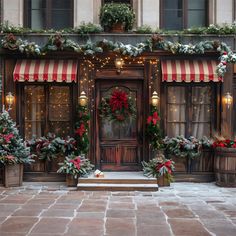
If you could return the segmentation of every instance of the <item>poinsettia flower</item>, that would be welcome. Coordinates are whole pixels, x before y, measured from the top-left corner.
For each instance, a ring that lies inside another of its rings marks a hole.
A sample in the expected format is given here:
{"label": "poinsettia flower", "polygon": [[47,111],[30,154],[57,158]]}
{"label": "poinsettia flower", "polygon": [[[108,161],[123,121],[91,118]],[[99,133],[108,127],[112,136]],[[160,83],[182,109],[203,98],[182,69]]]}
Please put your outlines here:
{"label": "poinsettia flower", "polygon": [[152,120],[152,116],[149,116],[147,119],[147,124],[150,124]]}
{"label": "poinsettia flower", "polygon": [[160,120],[160,117],[159,117],[157,112],[154,112],[153,115],[153,124],[155,125],[158,123],[156,122]]}
{"label": "poinsettia flower", "polygon": [[121,110],[125,108],[126,110],[128,107],[128,98],[127,93],[122,91],[114,90],[109,101],[109,104],[113,113],[114,111],[118,110]]}
{"label": "poinsettia flower", "polygon": [[81,138],[86,131],[85,126],[82,122],[82,125],[81,123],[78,129],[77,127],[77,131],[76,129],[75,134],[79,135]]}
{"label": "poinsettia flower", "polygon": [[9,134],[3,135],[3,137],[6,143],[10,143],[10,141],[14,136],[15,135],[11,133]]}

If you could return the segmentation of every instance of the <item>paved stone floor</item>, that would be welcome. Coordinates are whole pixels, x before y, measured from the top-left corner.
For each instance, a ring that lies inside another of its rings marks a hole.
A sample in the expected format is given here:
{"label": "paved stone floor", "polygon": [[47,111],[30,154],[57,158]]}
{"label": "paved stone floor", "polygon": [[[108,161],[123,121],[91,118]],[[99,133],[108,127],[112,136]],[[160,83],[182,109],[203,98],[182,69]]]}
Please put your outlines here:
{"label": "paved stone floor", "polygon": [[75,189],[67,189],[63,185],[48,183],[43,186],[39,184],[26,183],[23,187],[18,188],[6,189],[0,186],[0,236],[58,236],[62,235],[69,236],[90,235],[88,236],[112,235],[127,236],[131,235],[142,236],[166,236],[170,235],[193,236],[219,235],[226,236],[236,236],[236,188],[219,188],[213,183],[206,184],[186,183],[175,183],[168,187],[162,188],[157,192],[90,192],[72,191]]}

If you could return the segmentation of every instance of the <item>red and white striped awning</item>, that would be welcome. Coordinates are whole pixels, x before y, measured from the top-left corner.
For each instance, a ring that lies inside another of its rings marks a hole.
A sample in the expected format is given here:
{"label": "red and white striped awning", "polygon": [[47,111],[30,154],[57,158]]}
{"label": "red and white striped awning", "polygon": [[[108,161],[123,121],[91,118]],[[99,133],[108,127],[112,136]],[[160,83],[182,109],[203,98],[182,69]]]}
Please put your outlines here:
{"label": "red and white striped awning", "polygon": [[22,82],[26,81],[33,82],[37,81],[40,82],[48,81],[46,82],[65,82],[69,83],[74,81],[75,82],[76,82],[77,72],[77,61],[73,60],[18,60],[15,67],[13,74],[14,81],[18,81]]}
{"label": "red and white striped awning", "polygon": [[166,61],[162,61],[161,65],[162,71],[162,81],[171,82],[175,81],[176,82],[211,82],[209,81],[218,82],[223,80],[219,77],[216,72],[216,68],[218,64],[218,62],[217,61],[209,60],[203,60],[199,61],[195,60],[164,60]]}

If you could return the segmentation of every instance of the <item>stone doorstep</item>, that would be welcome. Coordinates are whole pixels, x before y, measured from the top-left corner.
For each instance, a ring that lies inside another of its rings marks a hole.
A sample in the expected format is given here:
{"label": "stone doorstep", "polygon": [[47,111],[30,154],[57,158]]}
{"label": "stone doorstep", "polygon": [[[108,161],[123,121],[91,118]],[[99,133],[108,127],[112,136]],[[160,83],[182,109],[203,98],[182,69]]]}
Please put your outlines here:
{"label": "stone doorstep", "polygon": [[156,184],[126,184],[108,183],[78,183],[77,188],[77,190],[92,191],[158,191],[158,185]]}
{"label": "stone doorstep", "polygon": [[104,177],[96,177],[92,174],[86,178],[79,178],[77,188],[78,190],[97,191],[95,190],[104,191],[154,191],[158,191],[158,187],[156,178],[148,178],[143,175],[143,172],[102,172],[104,173]]}

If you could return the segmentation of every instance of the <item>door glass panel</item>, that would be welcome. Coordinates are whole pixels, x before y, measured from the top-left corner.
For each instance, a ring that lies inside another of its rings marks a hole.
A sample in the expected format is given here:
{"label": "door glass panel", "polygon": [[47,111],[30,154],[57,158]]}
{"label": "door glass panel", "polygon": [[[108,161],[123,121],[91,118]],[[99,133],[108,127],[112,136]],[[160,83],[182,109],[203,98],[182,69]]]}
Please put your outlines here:
{"label": "door glass panel", "polygon": [[[136,137],[137,130],[136,117],[127,117],[124,121],[120,122],[115,120],[109,120],[108,118],[104,117],[100,119],[101,126],[100,133],[100,135],[102,140],[106,140],[111,139],[109,140],[120,139],[135,139]],[[107,90],[102,90],[101,93],[101,97],[103,98],[110,97],[112,93],[114,90],[123,91],[127,93],[129,97],[131,97],[134,102],[134,107],[136,111],[136,109],[137,91],[132,91],[125,87],[119,86],[121,87],[113,87]]]}
{"label": "door glass panel", "polygon": [[25,97],[25,138],[27,139],[31,139],[33,135],[34,136],[38,137],[42,136],[43,132],[43,126],[45,118],[45,102],[44,87],[40,86],[26,86],[24,87]]}

